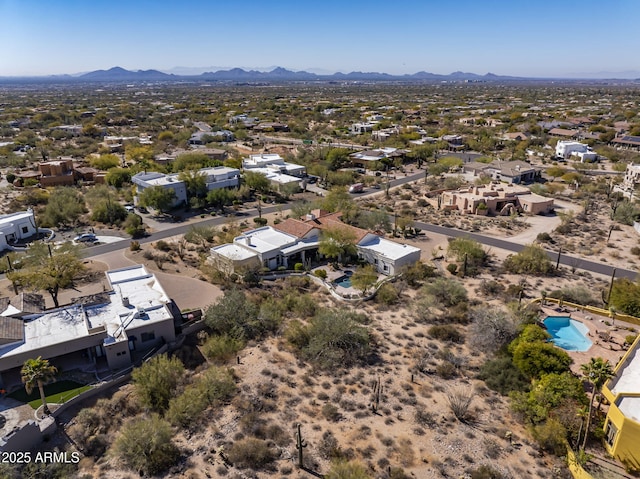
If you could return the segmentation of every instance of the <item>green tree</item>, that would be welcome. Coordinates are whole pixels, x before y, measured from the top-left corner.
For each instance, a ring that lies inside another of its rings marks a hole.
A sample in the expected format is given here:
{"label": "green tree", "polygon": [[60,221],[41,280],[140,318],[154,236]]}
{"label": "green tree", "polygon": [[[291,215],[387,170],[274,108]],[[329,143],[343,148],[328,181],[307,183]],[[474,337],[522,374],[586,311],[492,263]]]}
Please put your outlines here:
{"label": "green tree", "polygon": [[216,208],[223,208],[232,204],[236,196],[234,192],[226,188],[217,188],[219,189],[214,189],[208,192],[206,197],[207,203]]}
{"label": "green tree", "polygon": [[361,290],[366,295],[368,290],[377,283],[378,275],[376,270],[373,265],[366,265],[356,269],[351,278],[351,282],[354,287]]}
{"label": "green tree", "polygon": [[608,299],[609,306],[614,306],[620,312],[634,316],[640,317],[640,280],[634,282],[627,278],[622,278],[614,281],[610,297]]}
{"label": "green tree", "polygon": [[356,244],[356,235],[349,227],[335,227],[323,230],[321,236],[318,249],[319,253],[329,258],[336,258],[341,263],[344,256],[355,255],[357,251]]}
{"label": "green tree", "polygon": [[329,369],[348,366],[365,357],[369,350],[370,337],[368,331],[356,321],[354,314],[346,310],[321,309],[315,316],[301,337],[307,338],[308,342],[302,344],[301,352],[306,359],[323,368]]}
{"label": "green tree", "polygon": [[462,263],[464,270],[464,274],[472,276],[478,273],[479,268],[485,264],[488,256],[481,244],[477,241],[470,238],[457,238],[450,241],[448,245],[448,250],[447,254],[453,256],[457,262]]}
{"label": "green tree", "polygon": [[450,156],[439,159],[436,163],[429,166],[428,170],[430,175],[436,176],[445,173],[449,172],[451,169],[460,167],[464,162],[459,158]]}
{"label": "green tree", "polygon": [[584,451],[588,439],[595,396],[601,393],[601,390],[606,381],[614,375],[613,367],[609,361],[599,357],[595,358],[591,357],[588,363],[582,365],[581,370],[585,378],[592,386],[591,397],[590,397],[588,414],[586,418],[585,433],[581,447]]}
{"label": "green tree", "polygon": [[139,166],[139,170],[146,169],[150,166],[154,156],[153,148],[149,146],[143,146],[132,144],[125,147],[125,157],[128,162],[133,162]]}
{"label": "green tree", "polygon": [[150,207],[158,210],[162,212],[166,212],[173,206],[175,199],[175,190],[168,188],[164,188],[161,186],[150,186],[139,193],[138,198],[139,204],[146,207]]}
{"label": "green tree", "polygon": [[109,170],[116,167],[120,166],[120,159],[117,155],[111,154],[106,154],[98,157],[91,158],[89,162],[92,167],[102,170]]}
{"label": "green tree", "polygon": [[566,169],[558,166],[553,166],[548,168],[547,167],[546,174],[552,177],[552,181],[554,181],[556,177],[561,177],[568,172],[567,171]]}
{"label": "green tree", "polygon": [[554,270],[554,266],[548,257],[544,249],[540,245],[531,244],[524,247],[522,251],[514,255],[510,255],[504,260],[503,267],[507,272],[517,274],[548,275],[552,274]]}
{"label": "green tree", "polygon": [[243,181],[251,190],[256,191],[260,193],[265,193],[270,190],[271,184],[269,180],[265,175],[256,172],[248,171],[243,172]]}
{"label": "green tree", "polygon": [[29,249],[29,254],[22,260],[25,266],[21,269],[10,272],[6,275],[13,283],[24,288],[47,291],[51,296],[56,308],[59,307],[58,298],[59,291],[70,286],[85,270],[78,248],[70,243],[66,243],[50,252],[46,244],[42,243],[33,243]]}
{"label": "green tree", "polygon": [[467,301],[467,293],[465,288],[460,282],[447,278],[436,278],[435,280],[429,283],[425,284],[421,290],[421,295],[430,296],[434,298],[440,304],[445,307],[452,307]]}
{"label": "green tree", "polygon": [[123,426],[120,434],[113,445],[116,455],[122,459],[125,465],[142,475],[152,476],[165,471],[177,462],[179,455],[179,450],[172,441],[174,434],[170,424],[156,414],[148,418],[136,418]]}
{"label": "green tree", "polygon": [[197,198],[205,196],[207,193],[207,183],[206,185],[207,176],[202,172],[195,170],[186,170],[179,173],[178,178],[181,181],[185,183],[187,190],[187,194],[189,198]]}
{"label": "green tree", "polygon": [[154,411],[163,412],[167,409],[170,400],[178,386],[184,374],[184,367],[181,361],[175,357],[170,357],[164,354],[153,357],[150,361],[146,362],[140,367],[133,370],[132,374],[132,378],[136,393],[142,405]]}
{"label": "green tree", "polygon": [[120,223],[127,218],[128,214],[125,208],[120,203],[107,199],[93,208],[93,211],[91,216],[92,220],[111,225]]}
{"label": "green tree", "polygon": [[208,307],[205,312],[205,322],[216,334],[227,335],[240,339],[252,339],[260,337],[270,331],[273,331],[277,326],[264,317],[260,316],[258,306],[248,298],[244,292],[238,289],[226,290],[223,297],[216,303]]}
{"label": "green tree", "polygon": [[133,238],[137,238],[143,236],[145,232],[145,228],[143,224],[140,216],[134,213],[129,213],[126,218],[123,224],[123,227],[128,234]]}
{"label": "green tree", "polygon": [[573,361],[566,352],[556,347],[551,343],[547,342],[550,337],[548,333],[538,326],[530,324],[525,326],[521,333],[509,346],[509,351],[513,357],[513,362],[523,374],[530,378],[540,378],[546,374],[554,373],[559,374],[568,371]]}
{"label": "green tree", "polygon": [[27,394],[31,393],[33,389],[37,386],[39,391],[45,414],[50,414],[44,391],[44,384],[53,380],[57,372],[57,368],[49,364],[49,361],[39,356],[38,358],[26,360],[21,369],[21,379],[25,386]]}
{"label": "green tree", "polygon": [[349,158],[350,150],[342,148],[333,148],[328,151],[326,156],[326,160],[329,170],[336,171],[348,164],[350,160]]}
{"label": "green tree", "polygon": [[202,153],[194,152],[186,153],[177,156],[175,160],[171,165],[174,172],[179,172],[187,170],[198,170],[210,166],[217,166],[219,162],[211,160],[208,156]]}
{"label": "green tree", "polygon": [[107,173],[105,177],[106,183],[117,188],[121,188],[125,183],[131,183],[131,171],[127,168],[111,168]]}
{"label": "green tree", "polygon": [[75,223],[82,214],[86,212],[85,202],[80,190],[70,187],[58,187],[51,192],[48,202],[40,218],[42,226],[62,226]]}

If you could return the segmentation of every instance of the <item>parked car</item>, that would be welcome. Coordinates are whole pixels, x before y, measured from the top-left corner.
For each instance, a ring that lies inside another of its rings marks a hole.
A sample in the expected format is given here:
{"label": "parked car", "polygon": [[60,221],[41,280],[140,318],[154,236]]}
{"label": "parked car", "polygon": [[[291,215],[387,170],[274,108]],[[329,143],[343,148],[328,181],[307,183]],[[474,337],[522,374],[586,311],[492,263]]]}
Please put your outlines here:
{"label": "parked car", "polygon": [[134,205],[128,204],[127,204],[123,206],[127,212],[134,212],[135,210],[135,209]]}
{"label": "parked car", "polygon": [[95,234],[91,233],[86,233],[75,237],[74,240],[76,242],[96,242],[99,240],[98,239]]}

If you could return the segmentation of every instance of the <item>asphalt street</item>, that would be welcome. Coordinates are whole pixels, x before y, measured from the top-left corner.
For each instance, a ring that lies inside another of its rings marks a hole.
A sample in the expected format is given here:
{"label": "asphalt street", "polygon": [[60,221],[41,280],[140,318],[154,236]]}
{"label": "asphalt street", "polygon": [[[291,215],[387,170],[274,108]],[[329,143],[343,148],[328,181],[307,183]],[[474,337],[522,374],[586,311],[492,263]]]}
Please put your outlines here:
{"label": "asphalt street", "polygon": [[[453,237],[470,237],[484,245],[517,253],[523,249],[524,245],[493,237],[456,229],[431,224],[418,221],[414,221],[414,225],[426,232],[430,232]],[[577,269],[610,276],[615,268],[609,265],[564,254],[560,254],[560,264],[566,266]],[[170,237],[185,234],[194,224],[179,224],[174,227],[159,231],[138,240],[142,244],[153,242]],[[84,256],[88,258],[130,247],[128,240],[114,243],[97,245],[88,247],[84,252]],[[426,173],[422,170],[417,173],[389,181],[391,187],[400,186],[407,183],[424,179]],[[230,217],[216,217],[197,222],[198,226],[221,226],[229,221]],[[616,278],[628,278],[634,280],[638,277],[638,272],[621,268],[616,268]],[[257,209],[243,211],[243,215],[235,218],[247,220],[257,216]],[[279,211],[280,206],[262,206],[262,215]],[[355,197],[364,197],[378,193],[384,190],[370,189],[362,193],[351,195]],[[547,250],[547,254],[552,261],[557,261],[558,253]]]}

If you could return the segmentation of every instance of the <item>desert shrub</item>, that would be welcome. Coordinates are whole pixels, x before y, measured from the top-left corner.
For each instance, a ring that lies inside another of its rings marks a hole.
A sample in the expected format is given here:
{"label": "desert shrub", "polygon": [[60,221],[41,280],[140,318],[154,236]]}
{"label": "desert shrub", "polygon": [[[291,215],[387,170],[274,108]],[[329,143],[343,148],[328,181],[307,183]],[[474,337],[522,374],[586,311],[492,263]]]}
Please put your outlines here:
{"label": "desert shrub", "polygon": [[472,418],[470,408],[473,397],[473,392],[466,389],[452,389],[446,393],[446,398],[451,411],[458,420],[462,422],[467,422]]}
{"label": "desert shrub", "polygon": [[328,420],[334,422],[338,421],[342,416],[338,408],[334,404],[326,403],[322,408],[322,415]]}
{"label": "desert shrub", "polygon": [[134,240],[130,242],[130,250],[133,251],[139,251],[141,248],[139,241]]}
{"label": "desert shrub", "polygon": [[150,418],[138,418],[124,425],[113,446],[115,453],[123,462],[126,466],[142,475],[155,475],[166,470],[177,462],[179,455],[179,449],[172,443],[173,432],[168,422],[153,414]]}
{"label": "desert shrub", "polygon": [[[554,373],[560,374],[568,370],[573,361],[567,353],[550,343],[538,340],[530,342],[525,340],[518,342],[517,346],[510,348],[512,352],[514,365],[526,376],[530,378],[539,378],[547,374]],[[533,326],[529,325],[525,328]]]}
{"label": "desert shrub", "polygon": [[640,315],[640,281],[634,282],[626,278],[622,278],[614,281],[613,288],[611,292],[611,296],[609,300],[609,304],[616,307],[618,311],[634,316],[639,317]]}
{"label": "desert shrub", "polygon": [[630,253],[636,256],[640,256],[640,247],[636,246],[632,247],[631,246]]}
{"label": "desert shrub", "polygon": [[476,468],[465,471],[470,475],[471,479],[504,479],[505,477],[501,472],[495,469],[489,465],[482,465]]}
{"label": "desert shrub", "polygon": [[237,352],[243,349],[246,343],[241,339],[226,334],[224,335],[214,335],[208,338],[204,345],[200,348],[205,356],[210,359],[217,362],[225,362],[236,356]]}
{"label": "desert shrub", "polygon": [[302,271],[304,270],[304,266],[303,263],[295,263],[294,268],[295,271],[298,272]]}
{"label": "desert shrub", "polygon": [[325,477],[325,479],[371,479],[371,477],[364,466],[355,462],[349,462],[341,461],[339,462],[334,462]]}
{"label": "desert shrub", "polygon": [[142,405],[156,411],[160,412],[165,411],[169,404],[169,401],[178,385],[184,373],[184,367],[182,363],[179,359],[162,354],[154,357],[140,367],[133,370],[132,377],[136,393]]}
{"label": "desert shrub", "polygon": [[91,220],[111,225],[118,224],[127,218],[128,214],[125,208],[120,203],[109,201],[103,201],[92,209]]}
{"label": "desert shrub", "polygon": [[248,298],[243,291],[236,289],[232,289],[226,291],[223,297],[216,303],[208,307],[205,313],[205,323],[215,332],[222,335],[226,334],[241,339],[253,339],[262,337],[268,333],[276,330],[280,325],[269,320],[273,318],[264,318],[259,315],[259,309],[257,305]]}
{"label": "desert shrub", "polygon": [[314,271],[314,275],[322,279],[326,279],[327,277],[327,271],[324,269],[318,269]]}
{"label": "desert shrub", "polygon": [[493,280],[485,281],[487,280],[483,280],[480,284],[480,290],[483,295],[488,296],[498,296],[504,292],[504,285],[500,282]]}
{"label": "desert shrub", "polygon": [[172,249],[171,245],[167,242],[163,240],[158,240],[155,244],[155,248],[159,250],[164,252],[168,252],[172,250]]}
{"label": "desert shrub", "polygon": [[507,272],[517,274],[544,275],[550,275],[554,273],[555,269],[553,264],[549,259],[544,249],[538,245],[533,244],[526,245],[522,251],[514,255],[510,255],[504,260],[503,267]]}
{"label": "desert shrub", "polygon": [[302,347],[301,352],[304,358],[323,368],[332,368],[348,366],[365,357],[369,350],[369,333],[365,328],[358,324],[356,315],[347,310],[337,309],[321,309],[311,321],[304,334],[298,334],[298,338],[308,335],[308,343]]}
{"label": "desert shrub", "polygon": [[438,376],[444,379],[448,379],[452,378],[457,375],[457,369],[454,364],[447,360],[443,360],[436,366],[435,371]]}
{"label": "desert shrub", "polygon": [[456,275],[458,269],[458,265],[455,263],[449,263],[446,268],[449,273],[453,275]]}
{"label": "desert shrub", "polygon": [[466,270],[462,273],[470,276],[475,275],[479,272],[479,268],[484,265],[488,257],[487,253],[479,242],[470,238],[455,238],[449,242],[447,254],[455,257],[456,261],[462,264],[466,263]]}
{"label": "desert shrub", "polygon": [[542,242],[550,242],[552,241],[552,237],[546,232],[542,232],[537,235],[536,240]]}
{"label": "desert shrub", "polygon": [[424,263],[420,262],[416,262],[416,263],[403,269],[402,274],[402,278],[406,281],[408,285],[414,288],[420,286],[425,279],[430,278],[437,276],[437,272],[435,268]]}
{"label": "desert shrub", "polygon": [[321,440],[318,446],[318,452],[322,458],[332,460],[336,459],[340,459],[344,456],[337,440],[331,431],[325,431],[322,436]]}
{"label": "desert shrub", "polygon": [[432,412],[427,410],[422,406],[416,406],[415,417],[416,422],[420,425],[424,427],[433,428],[437,425],[437,420],[436,415]]}
{"label": "desert shrub", "polygon": [[636,340],[637,336],[637,334],[633,334],[625,336],[625,344],[630,345]]}
{"label": "desert shrub", "polygon": [[266,225],[268,221],[267,218],[258,217],[254,217],[253,220],[256,225],[260,226],[264,226]]}
{"label": "desert shrub", "polygon": [[377,303],[389,306],[396,303],[399,298],[399,294],[397,290],[393,284],[389,283],[385,283],[377,291],[375,299]]}
{"label": "desert shrub", "polygon": [[454,326],[450,325],[435,325],[430,327],[427,333],[430,337],[438,340],[451,342],[458,343],[464,343],[464,337],[460,331]]}
{"label": "desert shrub", "polygon": [[422,288],[423,292],[434,297],[441,304],[446,307],[451,307],[463,302],[467,302],[467,295],[466,290],[462,284],[452,279],[444,278],[437,278],[432,282],[427,284]]}
{"label": "desert shrub", "polygon": [[582,286],[577,286],[573,287],[567,287],[557,290],[551,291],[547,296],[551,298],[560,299],[577,304],[586,305],[598,306],[601,302],[594,297],[588,289]]}
{"label": "desert shrub", "polygon": [[542,449],[558,456],[566,455],[567,450],[567,443],[566,439],[567,435],[566,430],[558,420],[550,418],[543,424],[537,425],[532,428],[532,435]]}
{"label": "desert shrub", "polygon": [[178,396],[171,399],[165,417],[170,423],[176,426],[187,427],[194,423],[207,406],[207,399],[199,388],[190,386],[185,389],[183,393]]}
{"label": "desert shrub", "polygon": [[503,395],[507,395],[512,391],[527,391],[530,384],[529,381],[513,363],[510,357],[506,356],[496,358],[486,361],[481,367],[477,378],[484,380],[487,386]]}
{"label": "desert shrub", "polygon": [[264,468],[277,459],[278,455],[277,451],[269,445],[267,441],[255,438],[247,438],[234,442],[227,450],[227,456],[232,463],[237,467],[259,469]]}
{"label": "desert shrub", "polygon": [[479,306],[472,309],[469,314],[472,322],[469,331],[471,344],[478,349],[484,351],[496,351],[512,341],[517,335],[518,326],[516,321],[508,313],[501,309],[484,306]]}

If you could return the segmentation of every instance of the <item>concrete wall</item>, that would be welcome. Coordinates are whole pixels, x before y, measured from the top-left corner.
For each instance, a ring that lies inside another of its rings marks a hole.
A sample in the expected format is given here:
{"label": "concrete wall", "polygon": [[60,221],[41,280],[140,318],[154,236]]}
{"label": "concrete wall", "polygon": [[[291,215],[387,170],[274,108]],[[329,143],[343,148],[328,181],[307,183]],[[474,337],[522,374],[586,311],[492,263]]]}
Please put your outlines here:
{"label": "concrete wall", "polygon": [[0,451],[7,452],[24,452],[29,451],[39,445],[43,438],[38,424],[34,420],[30,420],[20,428],[15,429],[5,436],[0,439]]}

